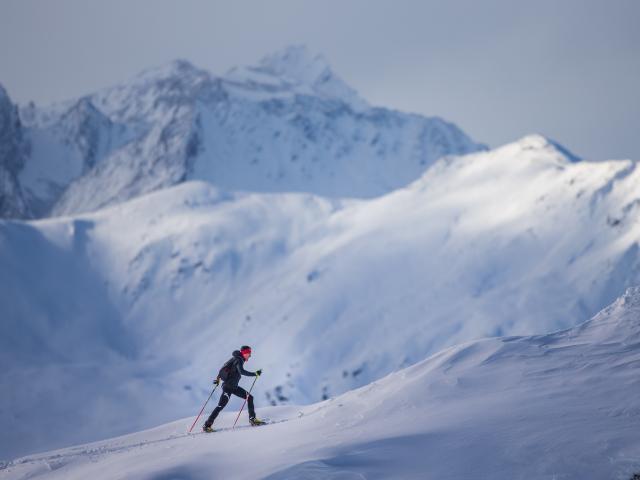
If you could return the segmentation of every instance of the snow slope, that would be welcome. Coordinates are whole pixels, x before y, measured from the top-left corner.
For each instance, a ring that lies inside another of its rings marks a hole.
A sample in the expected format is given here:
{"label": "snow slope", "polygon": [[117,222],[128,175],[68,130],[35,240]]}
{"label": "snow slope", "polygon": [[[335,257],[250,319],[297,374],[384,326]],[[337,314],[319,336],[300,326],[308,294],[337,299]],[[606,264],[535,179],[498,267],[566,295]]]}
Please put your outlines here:
{"label": "snow slope", "polygon": [[264,58],[256,66],[237,68],[222,76],[213,75],[182,60],[146,71],[129,81],[82,98],[47,107],[25,106],[20,111],[26,141],[32,148],[17,179],[36,218],[91,211],[189,180],[205,180],[225,190],[264,192],[306,192],[325,196],[369,198],[387,193],[418,178],[430,164],[443,155],[467,153],[485,148],[468,138],[458,127],[443,120],[372,107],[333,72],[326,60],[302,47],[289,47]]}
{"label": "snow slope", "polygon": [[259,413],[270,416],[275,423],[258,429],[247,427],[245,416],[236,430],[230,430],[236,413],[224,412],[217,424],[220,431],[213,434],[186,435],[186,430],[193,421],[193,416],[132,435],[17,459],[0,465],[0,479],[13,479],[187,479],[232,478],[243,479],[398,478],[409,479],[447,479],[490,478],[495,480],[532,479],[627,479],[640,470],[640,343],[640,288],[635,287],[589,321],[571,329],[545,335],[485,339],[451,347],[415,365],[331,400],[299,408],[287,407],[259,408]]}
{"label": "snow slope", "polygon": [[311,403],[366,384],[451,345],[482,337],[542,333],[568,327],[596,313],[629,286],[640,284],[640,170],[634,161],[576,162],[544,137],[532,136],[493,151],[439,160],[418,182],[380,198],[363,201],[335,200],[306,195],[228,193],[201,182],[189,182],[92,214],[33,222],[0,222],[0,303],[4,307],[0,328],[0,390],[11,393],[0,397],[0,424],[5,433],[0,444],[0,458],[103,438],[155,425],[197,409],[221,363],[241,344],[251,344],[256,351],[248,368],[264,367],[266,374],[255,391],[259,404]]}

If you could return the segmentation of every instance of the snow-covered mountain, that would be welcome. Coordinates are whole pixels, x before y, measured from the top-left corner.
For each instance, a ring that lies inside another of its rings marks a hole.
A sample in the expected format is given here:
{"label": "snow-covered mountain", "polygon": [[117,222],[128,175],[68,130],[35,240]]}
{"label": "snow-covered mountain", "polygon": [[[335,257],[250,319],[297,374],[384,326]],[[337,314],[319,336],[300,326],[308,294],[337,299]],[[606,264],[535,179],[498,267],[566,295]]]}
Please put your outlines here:
{"label": "snow-covered mountain", "polygon": [[186,435],[194,416],[124,437],[21,458],[0,465],[0,479],[155,479],[180,478],[196,480],[214,478],[260,479],[381,478],[464,480],[476,477],[499,480],[528,479],[597,479],[630,480],[640,473],[640,404],[640,288],[633,288],[594,318],[574,328],[546,335],[484,339],[448,348],[419,363],[336,398],[304,407],[275,407],[258,409],[260,414],[270,416],[274,423],[257,429],[248,427],[244,417],[237,429],[231,430],[236,412],[224,412],[217,421],[218,433]]}
{"label": "snow-covered mountain", "polygon": [[18,175],[24,167],[26,155],[28,151],[23,139],[22,126],[19,119],[17,107],[12,104],[4,88],[0,84],[0,218],[26,218],[30,217],[30,212],[18,180]]}
{"label": "snow-covered mountain", "polygon": [[[25,193],[30,212],[38,217],[91,211],[189,180],[205,180],[222,189],[261,192],[304,192],[333,197],[368,198],[385,194],[418,178],[431,163],[445,155],[466,153],[484,149],[455,126],[442,120],[372,107],[334,73],[321,55],[313,56],[305,47],[290,47],[264,58],[257,66],[231,69],[225,76],[215,76],[182,60],[144,72],[133,80],[83,98],[48,107],[25,106],[20,110],[25,139],[32,152],[11,171]],[[1,132],[13,142],[19,132],[8,130]]]}
{"label": "snow-covered mountain", "polygon": [[0,328],[0,389],[11,394],[0,397],[0,424],[5,432],[0,449],[3,457],[128,432],[187,415],[199,407],[219,366],[239,344],[252,344],[255,353],[248,367],[266,369],[255,392],[258,405],[314,402],[366,384],[451,345],[480,337],[542,333],[568,327],[593,315],[627,287],[640,284],[640,170],[636,161],[577,162],[556,144],[536,134],[492,151],[440,159],[415,183],[378,198],[363,200],[336,200],[304,194],[229,193],[204,182],[188,182],[91,214],[32,222],[0,221],[0,303],[4,307]]}

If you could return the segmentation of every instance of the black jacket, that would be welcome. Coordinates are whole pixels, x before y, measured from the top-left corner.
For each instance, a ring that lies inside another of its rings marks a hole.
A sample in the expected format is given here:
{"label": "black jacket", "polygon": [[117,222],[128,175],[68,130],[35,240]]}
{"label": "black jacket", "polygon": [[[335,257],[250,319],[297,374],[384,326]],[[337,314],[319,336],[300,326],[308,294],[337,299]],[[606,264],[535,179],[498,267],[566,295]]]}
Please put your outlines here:
{"label": "black jacket", "polygon": [[[240,351],[237,350],[232,353],[232,358],[227,361],[222,368],[219,375],[224,381],[223,387],[237,387],[242,375],[255,377],[257,373],[246,371],[243,367],[245,361]],[[223,370],[226,370],[226,380],[224,380],[225,375],[223,375]]]}

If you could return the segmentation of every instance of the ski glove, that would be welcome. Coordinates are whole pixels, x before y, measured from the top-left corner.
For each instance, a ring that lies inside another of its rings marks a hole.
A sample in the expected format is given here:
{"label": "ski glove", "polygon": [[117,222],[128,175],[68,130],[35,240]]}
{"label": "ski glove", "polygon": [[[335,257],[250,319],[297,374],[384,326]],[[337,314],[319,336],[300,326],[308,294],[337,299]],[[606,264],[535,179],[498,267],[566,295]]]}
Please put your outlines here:
{"label": "ski glove", "polygon": [[215,378],[213,381],[214,386],[215,385],[219,385],[220,384],[220,380],[219,378]]}
{"label": "ski glove", "polygon": [[259,377],[262,373],[262,369],[260,369],[256,371],[256,376]]}

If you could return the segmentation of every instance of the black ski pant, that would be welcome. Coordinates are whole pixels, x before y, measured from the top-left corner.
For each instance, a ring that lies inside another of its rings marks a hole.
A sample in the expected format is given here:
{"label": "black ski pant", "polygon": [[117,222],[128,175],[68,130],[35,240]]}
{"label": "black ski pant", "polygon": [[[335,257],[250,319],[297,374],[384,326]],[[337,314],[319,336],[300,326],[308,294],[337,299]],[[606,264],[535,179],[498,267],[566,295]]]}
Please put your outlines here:
{"label": "black ski pant", "polygon": [[246,390],[239,386],[231,386],[223,385],[223,392],[220,398],[217,406],[213,411],[205,423],[205,426],[211,427],[214,421],[220,412],[227,404],[232,394],[233,394],[243,399],[247,399],[249,418],[255,418],[255,413],[253,400],[253,396],[249,394]]}

